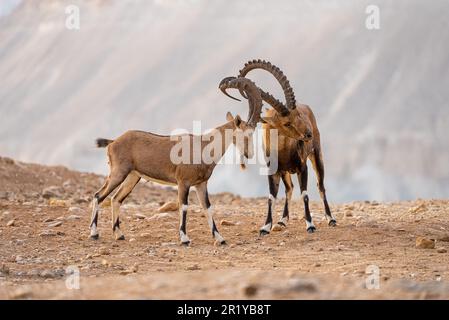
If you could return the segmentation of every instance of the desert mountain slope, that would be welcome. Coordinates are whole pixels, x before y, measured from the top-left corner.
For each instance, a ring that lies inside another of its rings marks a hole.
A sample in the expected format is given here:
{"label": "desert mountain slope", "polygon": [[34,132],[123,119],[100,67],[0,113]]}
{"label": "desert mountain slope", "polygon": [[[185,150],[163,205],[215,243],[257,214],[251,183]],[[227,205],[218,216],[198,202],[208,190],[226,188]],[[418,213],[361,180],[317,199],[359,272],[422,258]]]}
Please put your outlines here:
{"label": "desert mountain slope", "polygon": [[[0,18],[0,154],[24,161],[65,165],[78,170],[106,173],[105,152],[93,148],[93,140],[100,136],[115,138],[127,129],[142,129],[166,134],[177,128],[192,130],[192,120],[202,120],[204,129],[224,123],[227,110],[246,115],[247,106],[227,99],[216,88],[224,76],[235,75],[244,62],[253,58],[265,58],[280,66],[290,79],[299,101],[311,105],[316,114],[322,134],[329,196],[334,201],[361,199],[389,200],[422,197],[449,197],[449,143],[447,138],[449,123],[449,63],[447,57],[449,51],[448,2],[444,0],[425,2],[419,0],[377,1],[381,10],[381,30],[371,31],[365,28],[365,9],[370,1],[266,1],[250,2],[234,1],[24,1],[10,14]],[[266,178],[257,174],[256,168],[241,174],[235,166],[222,166],[215,173],[210,185],[213,191],[230,191],[248,196],[267,194]],[[65,28],[65,5],[80,4],[81,29],[73,32]],[[280,91],[272,79],[261,72],[254,72],[252,78],[281,98]]]}

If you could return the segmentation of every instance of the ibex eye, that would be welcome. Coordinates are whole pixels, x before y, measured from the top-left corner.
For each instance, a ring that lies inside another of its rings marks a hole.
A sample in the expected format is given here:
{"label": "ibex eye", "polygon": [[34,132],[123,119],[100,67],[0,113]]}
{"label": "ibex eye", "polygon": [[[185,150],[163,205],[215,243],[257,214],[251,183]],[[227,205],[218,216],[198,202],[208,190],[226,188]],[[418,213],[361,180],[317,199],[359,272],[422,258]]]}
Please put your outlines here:
{"label": "ibex eye", "polygon": [[284,126],[291,127],[291,123],[289,122],[288,122],[284,124],[286,125]]}

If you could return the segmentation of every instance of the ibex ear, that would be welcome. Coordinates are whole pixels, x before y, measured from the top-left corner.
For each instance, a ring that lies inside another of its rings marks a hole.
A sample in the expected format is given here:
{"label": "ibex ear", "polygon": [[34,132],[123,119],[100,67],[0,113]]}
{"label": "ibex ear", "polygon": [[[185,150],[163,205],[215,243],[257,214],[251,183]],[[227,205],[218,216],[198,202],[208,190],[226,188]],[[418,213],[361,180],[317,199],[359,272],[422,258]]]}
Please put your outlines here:
{"label": "ibex ear", "polygon": [[239,115],[235,115],[237,116],[234,118],[234,123],[237,128],[241,128],[240,127],[242,123],[242,121]]}
{"label": "ibex ear", "polygon": [[274,127],[274,123],[272,117],[261,117],[261,122],[265,124],[273,125]]}
{"label": "ibex ear", "polygon": [[226,120],[229,121],[233,121],[234,119],[234,118],[230,112],[227,112],[226,116]]}

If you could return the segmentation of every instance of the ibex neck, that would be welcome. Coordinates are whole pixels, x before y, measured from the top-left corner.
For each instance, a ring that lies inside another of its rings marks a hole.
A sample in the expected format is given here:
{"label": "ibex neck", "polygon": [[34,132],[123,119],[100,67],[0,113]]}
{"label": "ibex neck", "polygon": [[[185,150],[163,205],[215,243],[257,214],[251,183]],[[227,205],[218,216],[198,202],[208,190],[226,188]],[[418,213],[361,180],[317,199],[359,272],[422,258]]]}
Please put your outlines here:
{"label": "ibex neck", "polygon": [[211,157],[216,165],[224,155],[224,154],[232,142],[233,140],[233,132],[234,128],[233,126],[233,122],[228,122],[214,129],[210,132],[204,135],[202,140],[203,142],[203,149],[208,148],[215,151],[211,153]]}

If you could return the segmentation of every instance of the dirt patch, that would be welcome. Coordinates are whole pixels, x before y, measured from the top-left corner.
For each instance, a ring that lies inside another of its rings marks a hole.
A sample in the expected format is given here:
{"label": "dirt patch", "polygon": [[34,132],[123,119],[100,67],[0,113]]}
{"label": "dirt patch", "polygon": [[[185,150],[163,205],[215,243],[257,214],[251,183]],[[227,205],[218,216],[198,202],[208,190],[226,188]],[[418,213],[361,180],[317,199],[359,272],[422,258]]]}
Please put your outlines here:
{"label": "dirt patch", "polygon": [[[228,242],[228,246],[215,246],[204,213],[193,198],[189,209],[187,229],[192,242],[191,247],[181,247],[178,242],[178,216],[176,212],[157,212],[161,204],[175,199],[176,191],[142,183],[122,207],[121,218],[126,241],[115,241],[112,236],[110,207],[101,208],[99,223],[100,240],[88,240],[90,214],[89,199],[104,180],[101,176],[75,172],[62,167],[48,167],[11,162],[0,160],[2,177],[0,191],[9,193],[0,200],[0,298],[210,298],[312,298],[449,298],[448,285],[446,281],[449,277],[449,225],[447,221],[449,200],[422,200],[394,203],[360,202],[330,206],[338,221],[337,228],[328,227],[324,217],[321,202],[311,202],[311,208],[317,228],[317,233],[307,235],[302,217],[303,207],[299,201],[293,201],[292,208],[293,215],[287,227],[262,238],[257,231],[265,219],[266,198],[242,198],[227,194],[213,195],[212,200],[215,207],[217,225]],[[66,288],[67,268],[80,270],[80,290],[70,290]],[[379,267],[379,290],[366,289],[366,279]],[[435,240],[435,249],[422,249],[416,246],[417,236]],[[43,198],[43,190],[49,187],[61,188],[57,197]],[[35,183],[29,181],[31,173],[35,175]],[[19,170],[21,174],[13,175],[13,170]]]}

